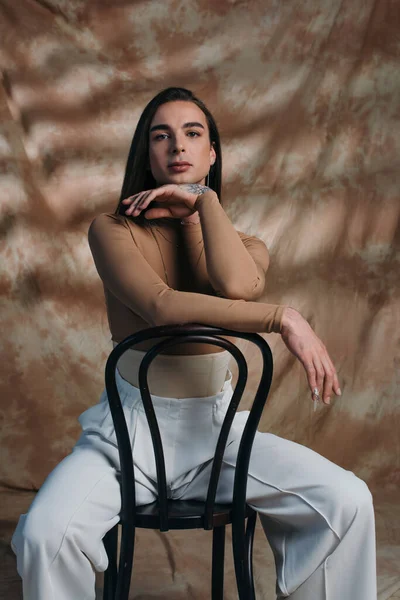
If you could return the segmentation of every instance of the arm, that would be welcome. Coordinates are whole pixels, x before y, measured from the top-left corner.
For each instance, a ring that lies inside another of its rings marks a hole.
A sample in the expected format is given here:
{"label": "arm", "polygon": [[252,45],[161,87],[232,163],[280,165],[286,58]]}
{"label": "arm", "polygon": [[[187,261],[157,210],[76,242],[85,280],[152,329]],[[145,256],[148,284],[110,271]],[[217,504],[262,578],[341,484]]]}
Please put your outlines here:
{"label": "arm", "polygon": [[316,387],[323,392],[323,401],[329,403],[333,391],[340,396],[340,389],[335,369],[325,347],[304,318],[294,309],[281,305],[273,305],[248,301],[219,298],[204,294],[177,291],[167,286],[152,268],[138,248],[128,224],[123,217],[112,215],[101,215],[92,222],[89,231],[89,243],[98,272],[105,286],[124,304],[152,326],[171,324],[199,323],[239,331],[262,333],[279,332],[288,349],[298,358],[305,368],[311,392]]}
{"label": "arm", "polygon": [[137,247],[128,224],[124,218],[112,215],[100,215],[91,224],[88,237],[91,250],[97,270],[105,286],[122,302],[152,326],[170,324],[202,323],[238,331],[261,332],[280,332],[284,306],[252,302],[241,299],[234,300],[202,294],[177,291],[167,286],[150,265]]}
{"label": "arm", "polygon": [[[253,236],[248,236],[236,231],[222,207],[215,192],[209,188],[196,184],[167,184],[146,192],[141,192],[123,200],[123,204],[132,205],[126,209],[126,215],[137,215],[142,211],[146,211],[146,218],[175,217],[195,215],[199,217],[199,225],[183,226],[183,238],[186,237],[189,263],[201,281],[208,283],[219,295],[235,299],[254,300],[260,297],[263,292],[265,284],[265,275],[269,262],[268,250],[262,241]],[[194,228],[198,238],[192,235]],[[202,260],[199,269],[197,260]],[[148,210],[149,205],[154,202],[153,207]],[[204,250],[204,256],[200,255]],[[198,258],[193,257],[197,253]]]}
{"label": "arm", "polygon": [[[252,236],[240,235],[235,229],[220,203],[215,192],[206,192],[197,199],[195,206],[199,213],[204,244],[204,251],[207,269],[211,285],[225,296],[238,299],[254,300],[262,295],[265,285],[265,276],[269,263],[268,250],[263,242]],[[195,226],[182,226],[188,230]]]}
{"label": "arm", "polygon": [[[243,284],[240,290],[224,290],[222,285],[215,285],[216,294],[228,297],[232,299],[243,299],[249,301],[254,301],[261,297],[264,291],[266,275],[269,265],[269,255],[268,250],[264,242],[254,236],[249,236],[237,230],[236,234],[240,239],[242,244],[253,260],[258,272],[249,289],[245,290]],[[182,226],[182,239],[184,243],[186,257],[195,279],[202,288],[208,284],[212,287],[208,272],[207,263],[204,248],[202,229],[200,224],[186,226]],[[212,244],[208,251],[212,254]],[[236,257],[229,257],[234,261]]]}

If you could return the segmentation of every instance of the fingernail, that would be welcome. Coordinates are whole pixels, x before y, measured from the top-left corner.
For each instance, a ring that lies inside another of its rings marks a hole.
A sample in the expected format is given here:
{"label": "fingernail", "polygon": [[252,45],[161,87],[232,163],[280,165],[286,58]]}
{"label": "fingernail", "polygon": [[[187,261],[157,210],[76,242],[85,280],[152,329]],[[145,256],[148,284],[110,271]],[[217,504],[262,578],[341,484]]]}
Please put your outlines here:
{"label": "fingernail", "polygon": [[342,389],[338,388],[337,395],[341,396],[342,394],[341,390]]}
{"label": "fingernail", "polygon": [[314,388],[313,390],[313,394],[312,395],[316,402],[319,402],[320,398],[319,392],[318,388]]}
{"label": "fingernail", "polygon": [[326,400],[326,402],[329,406],[330,404],[330,402],[331,400],[329,396]]}

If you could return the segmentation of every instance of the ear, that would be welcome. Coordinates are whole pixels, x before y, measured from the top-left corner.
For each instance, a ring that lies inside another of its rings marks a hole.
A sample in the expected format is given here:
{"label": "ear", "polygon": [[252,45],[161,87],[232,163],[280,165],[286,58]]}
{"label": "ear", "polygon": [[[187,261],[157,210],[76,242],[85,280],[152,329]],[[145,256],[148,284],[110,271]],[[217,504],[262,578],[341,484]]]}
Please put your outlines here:
{"label": "ear", "polygon": [[214,142],[211,143],[210,152],[210,166],[214,165],[214,164],[216,161],[217,156],[214,147]]}

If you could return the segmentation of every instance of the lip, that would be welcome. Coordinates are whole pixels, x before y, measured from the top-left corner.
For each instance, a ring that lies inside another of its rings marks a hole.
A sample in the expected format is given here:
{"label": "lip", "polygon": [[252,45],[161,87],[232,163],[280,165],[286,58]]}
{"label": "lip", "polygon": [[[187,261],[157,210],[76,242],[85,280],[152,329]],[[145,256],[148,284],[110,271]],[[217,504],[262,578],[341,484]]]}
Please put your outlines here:
{"label": "lip", "polygon": [[171,162],[168,166],[169,168],[173,167],[190,166],[191,166],[191,164],[185,161],[177,161],[172,163]]}
{"label": "lip", "polygon": [[178,173],[182,173],[187,171],[191,166],[193,166],[188,163],[183,163],[181,164],[174,164],[169,166],[168,169],[173,172]]}

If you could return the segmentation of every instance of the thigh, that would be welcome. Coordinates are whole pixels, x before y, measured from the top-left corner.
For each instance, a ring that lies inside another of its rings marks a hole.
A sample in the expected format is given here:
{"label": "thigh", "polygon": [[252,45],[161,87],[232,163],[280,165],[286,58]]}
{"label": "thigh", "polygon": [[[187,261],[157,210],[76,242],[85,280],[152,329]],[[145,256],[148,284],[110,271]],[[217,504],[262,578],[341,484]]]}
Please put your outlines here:
{"label": "thigh", "polygon": [[[105,534],[118,522],[121,505],[120,482],[119,474],[112,459],[112,455],[117,449],[109,450],[109,445],[101,451],[102,442],[94,436],[87,436],[77,444],[72,452],[49,474],[36,496],[27,514],[21,515],[12,543],[17,554],[22,549],[25,540],[32,543],[45,545],[50,559],[54,561],[66,543],[73,540],[92,562],[96,568],[101,570],[106,564],[107,560],[101,542]],[[136,487],[139,504],[153,501],[154,495],[141,484],[137,482]]]}
{"label": "thigh", "polygon": [[107,480],[109,484],[109,498],[115,496],[118,489],[115,470],[106,457],[95,449],[88,447],[84,447],[75,449],[56,466],[47,477],[32,502],[29,512],[47,512],[50,518],[54,512],[60,521],[68,521],[84,502],[96,497],[96,488],[100,485],[102,480]]}
{"label": "thigh", "polygon": [[[108,520],[113,519],[119,514],[121,507],[119,460],[117,447],[103,440],[99,435],[82,435],[72,452],[49,474],[31,505],[30,511],[44,511],[49,515],[55,513],[59,522],[67,523],[74,514],[85,508],[89,517],[95,511],[99,518]],[[135,469],[137,504],[143,504],[154,501],[154,495],[152,490],[146,488],[146,481],[139,469]]]}
{"label": "thigh", "polygon": [[[317,513],[335,530],[342,529],[342,523],[337,522],[338,514],[336,506],[339,501],[342,506],[348,501],[351,506],[354,496],[358,494],[358,488],[363,492],[366,485],[350,471],[344,469],[307,447],[272,434],[257,431],[252,448],[248,474],[247,491],[247,500],[255,509],[262,508],[264,513],[281,522],[286,522],[293,526],[306,526],[309,518],[314,519]],[[240,413],[234,423],[232,434],[224,455],[216,501],[223,503],[230,503],[232,498],[235,472],[240,439],[248,412]],[[211,465],[201,470],[198,475],[185,490],[182,499],[204,499],[206,495]]]}
{"label": "thigh", "polygon": [[[307,527],[320,517],[339,539],[354,516],[354,507],[358,500],[368,494],[366,484],[350,471],[346,470],[307,447],[272,434],[257,432],[255,437],[250,459],[247,486],[247,502],[256,509],[260,508],[266,514],[282,523],[286,523],[296,529]],[[229,501],[232,497],[234,475],[240,438],[237,438],[227,449],[224,458],[223,472],[221,477],[220,496]]]}

